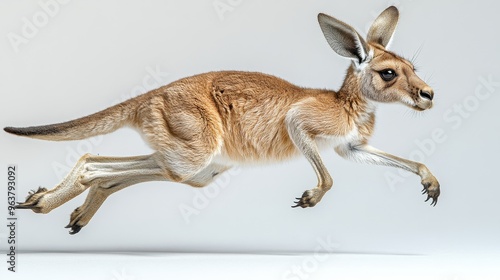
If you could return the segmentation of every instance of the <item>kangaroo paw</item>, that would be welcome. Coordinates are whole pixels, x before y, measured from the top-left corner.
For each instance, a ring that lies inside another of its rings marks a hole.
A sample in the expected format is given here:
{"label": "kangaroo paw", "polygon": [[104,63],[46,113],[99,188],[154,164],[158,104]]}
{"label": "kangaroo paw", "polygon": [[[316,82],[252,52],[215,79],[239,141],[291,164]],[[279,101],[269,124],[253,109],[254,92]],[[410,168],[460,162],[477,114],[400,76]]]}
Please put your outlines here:
{"label": "kangaroo paw", "polygon": [[35,212],[37,213],[41,213],[42,211],[42,207],[43,206],[39,205],[40,200],[45,194],[48,190],[45,188],[39,187],[37,191],[34,190],[30,191],[27,197],[25,202],[18,202],[18,205],[15,206],[16,209],[30,209]]}
{"label": "kangaroo paw", "polygon": [[426,202],[432,199],[431,206],[435,206],[437,204],[439,195],[440,195],[440,185],[436,179],[435,178],[431,178],[431,180],[423,180],[422,183],[423,187],[422,194],[427,194],[427,199],[424,201]]}
{"label": "kangaroo paw", "polygon": [[291,207],[293,208],[300,207],[304,208],[311,207],[315,206],[321,199],[324,194],[320,189],[316,188],[314,189],[305,191],[302,196],[301,198],[295,198],[298,199],[294,202],[295,204]]}
{"label": "kangaroo paw", "polygon": [[73,235],[79,232],[82,228],[82,226],[76,225],[77,224],[71,225],[71,223],[69,224],[64,228],[70,228],[69,234],[72,235]]}
{"label": "kangaroo paw", "polygon": [[73,235],[79,232],[86,224],[83,224],[81,221],[83,214],[81,207],[77,207],[72,213],[70,217],[70,221],[68,225],[64,228],[70,228],[69,234]]}

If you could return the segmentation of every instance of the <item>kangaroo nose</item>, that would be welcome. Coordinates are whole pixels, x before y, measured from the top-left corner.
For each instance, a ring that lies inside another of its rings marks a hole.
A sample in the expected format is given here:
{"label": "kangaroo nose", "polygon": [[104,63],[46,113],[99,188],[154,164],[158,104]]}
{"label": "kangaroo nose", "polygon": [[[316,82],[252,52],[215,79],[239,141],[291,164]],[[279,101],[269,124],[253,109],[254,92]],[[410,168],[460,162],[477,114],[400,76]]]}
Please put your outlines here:
{"label": "kangaroo nose", "polygon": [[432,90],[430,89],[426,89],[424,90],[420,90],[419,94],[422,98],[427,99],[432,101],[434,94]]}

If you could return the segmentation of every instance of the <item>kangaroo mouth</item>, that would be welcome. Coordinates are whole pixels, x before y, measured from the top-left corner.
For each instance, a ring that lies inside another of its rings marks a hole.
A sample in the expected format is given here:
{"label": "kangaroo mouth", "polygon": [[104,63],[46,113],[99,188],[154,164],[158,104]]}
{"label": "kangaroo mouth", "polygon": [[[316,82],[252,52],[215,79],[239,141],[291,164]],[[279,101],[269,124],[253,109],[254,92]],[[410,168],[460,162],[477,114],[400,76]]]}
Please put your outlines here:
{"label": "kangaroo mouth", "polygon": [[433,104],[431,103],[423,103],[425,104],[419,103],[416,103],[412,104],[404,104],[408,107],[416,111],[424,111],[432,108],[433,106]]}
{"label": "kangaroo mouth", "polygon": [[433,102],[431,101],[425,100],[416,104],[416,110],[422,111],[424,110],[431,109],[433,106]]}
{"label": "kangaroo mouth", "polygon": [[422,108],[417,105],[415,105],[411,107],[413,109],[417,111],[423,111],[427,109],[428,108]]}
{"label": "kangaroo mouth", "polygon": [[433,106],[433,102],[430,100],[422,98],[418,98],[420,99],[414,101],[414,105],[413,103],[410,107],[415,110],[418,111],[423,111],[429,109],[431,109]]}

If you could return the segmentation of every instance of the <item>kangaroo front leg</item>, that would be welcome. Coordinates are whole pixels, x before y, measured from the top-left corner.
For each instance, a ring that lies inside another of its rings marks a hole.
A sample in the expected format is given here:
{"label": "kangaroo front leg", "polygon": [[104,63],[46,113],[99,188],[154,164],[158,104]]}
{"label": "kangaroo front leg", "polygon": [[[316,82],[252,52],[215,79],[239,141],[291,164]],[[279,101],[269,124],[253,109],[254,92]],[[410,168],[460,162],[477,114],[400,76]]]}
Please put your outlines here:
{"label": "kangaroo front leg", "polygon": [[322,198],[325,193],[332,187],[333,181],[331,177],[323,163],[318,151],[315,141],[299,126],[295,125],[293,119],[287,118],[287,126],[288,132],[293,142],[296,146],[304,155],[313,167],[318,179],[317,187],[310,190],[305,191],[302,196],[295,201],[295,205],[291,206],[294,208],[299,206],[303,208],[315,206]]}
{"label": "kangaroo front leg", "polygon": [[422,193],[429,195],[425,201],[427,201],[432,198],[431,206],[436,206],[440,192],[440,185],[438,181],[424,164],[405,159],[386,153],[375,148],[365,144],[357,145],[347,144],[349,145],[337,147],[336,152],[343,157],[364,163],[371,163],[380,165],[393,166],[412,172],[420,176],[423,187]]}

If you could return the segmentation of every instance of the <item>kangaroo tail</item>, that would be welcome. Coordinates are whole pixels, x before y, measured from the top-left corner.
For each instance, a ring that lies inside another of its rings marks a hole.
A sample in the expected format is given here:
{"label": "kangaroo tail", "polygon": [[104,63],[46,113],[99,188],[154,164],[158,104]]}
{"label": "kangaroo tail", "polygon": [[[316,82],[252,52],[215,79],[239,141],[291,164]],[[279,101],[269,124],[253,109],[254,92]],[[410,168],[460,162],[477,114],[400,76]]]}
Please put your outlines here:
{"label": "kangaroo tail", "polygon": [[9,133],[21,136],[54,141],[77,140],[83,139],[98,135],[110,133],[127,124],[131,124],[136,115],[137,100],[132,99],[87,116],[66,122],[54,124],[38,126],[24,127],[5,127],[4,130]]}

